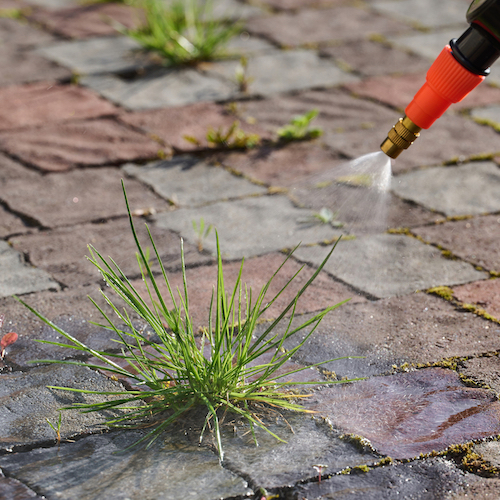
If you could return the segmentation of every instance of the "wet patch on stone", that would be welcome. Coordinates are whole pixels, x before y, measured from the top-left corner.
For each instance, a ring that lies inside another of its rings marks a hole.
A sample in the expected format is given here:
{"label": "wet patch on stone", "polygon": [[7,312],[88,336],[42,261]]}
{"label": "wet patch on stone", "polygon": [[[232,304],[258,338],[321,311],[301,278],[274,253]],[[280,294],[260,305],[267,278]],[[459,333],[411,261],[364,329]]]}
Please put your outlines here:
{"label": "wet patch on stone", "polygon": [[109,498],[154,498],[160,500],[176,500],[189,497],[198,500],[209,498],[245,497],[252,494],[245,480],[221,466],[216,455],[191,443],[182,434],[172,435],[164,434],[149,450],[139,449],[125,450],[145,434],[135,431],[90,436],[73,443],[63,443],[58,447],[36,449],[28,452],[11,454],[0,458],[0,466],[11,476],[16,478],[45,496],[52,498],[89,500],[104,495]]}
{"label": "wet patch on stone", "polygon": [[[25,373],[15,372],[0,375],[0,421],[2,428],[2,437],[0,441],[0,449],[11,451],[13,447],[26,446],[32,447],[47,442],[55,442],[56,434],[47,422],[47,418],[57,427],[59,411],[63,406],[70,406],[76,403],[93,403],[105,401],[116,396],[105,396],[50,389],[46,386],[58,386],[89,390],[108,391],[123,391],[121,385],[86,367],[63,365],[52,365],[34,368]],[[76,408],[62,412],[60,435],[64,439],[83,433],[102,431],[106,427],[102,424],[108,419],[121,415],[123,410],[82,413]]]}
{"label": "wet patch on stone", "polygon": [[0,472],[0,498],[20,500],[37,499],[42,499],[42,497],[38,496],[35,492],[27,487],[19,481],[15,479],[5,477]]}
{"label": "wet patch on stone", "polygon": [[219,167],[210,165],[206,162],[191,156],[177,156],[170,160],[151,163],[145,166],[140,166],[129,164],[122,167],[127,174],[150,186],[155,192],[165,199],[180,207],[199,206],[212,202],[245,196],[264,194],[266,190],[263,186],[258,186]]}
{"label": "wet patch on stone", "polygon": [[384,377],[375,377],[355,384],[335,386],[315,393],[314,399],[308,400],[308,405],[330,421],[334,427],[367,438],[379,453],[398,459],[409,458],[436,451],[441,451],[452,445],[500,434],[500,405],[495,394],[484,389],[465,387],[456,372],[439,368],[430,368],[407,373],[401,373]]}
{"label": "wet patch on stone", "polygon": [[305,497],[309,500],[316,500],[330,498],[339,498],[353,500],[392,500],[396,498],[416,498],[424,500],[434,500],[438,498],[448,498],[447,495],[467,485],[470,480],[469,476],[458,470],[451,462],[439,458],[421,462],[414,462],[403,464],[398,464],[375,468],[366,472],[354,471],[346,475],[339,475],[317,482],[300,485],[292,489],[287,499],[292,500],[301,500]]}

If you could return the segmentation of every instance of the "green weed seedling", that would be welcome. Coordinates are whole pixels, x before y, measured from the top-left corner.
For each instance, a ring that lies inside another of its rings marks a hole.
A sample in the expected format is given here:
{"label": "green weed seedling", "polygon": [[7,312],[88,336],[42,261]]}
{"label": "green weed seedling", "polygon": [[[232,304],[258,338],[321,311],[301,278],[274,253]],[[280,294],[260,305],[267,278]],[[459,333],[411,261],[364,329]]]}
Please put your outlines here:
{"label": "green weed seedling", "polygon": [[199,252],[203,251],[204,244],[204,240],[208,237],[211,232],[213,228],[212,224],[208,225],[205,229],[205,223],[203,218],[201,218],[198,224],[195,220],[192,221],[192,225],[194,230],[196,234],[196,239]]}
{"label": "green weed seedling", "polygon": [[183,65],[213,60],[224,55],[224,48],[231,38],[239,32],[240,28],[238,24],[227,20],[213,18],[212,0],[176,0],[167,4],[161,0],[142,0],[140,4],[144,9],[146,20],[145,25],[137,29],[128,30],[123,27],[122,32],[138,41],[145,49],[153,51],[165,59],[167,65]]}
{"label": "green weed seedling", "polygon": [[311,122],[318,114],[318,110],[314,109],[303,115],[295,116],[290,123],[282,128],[278,129],[277,133],[280,140],[287,142],[313,139],[321,136],[323,132],[321,128],[309,128]]}
{"label": "green weed seedling", "polygon": [[247,93],[249,88],[250,83],[252,83],[254,79],[248,76],[248,59],[244,56],[242,56],[236,68],[235,73],[235,79],[238,86],[238,90],[243,93]]}
{"label": "green weed seedling", "polygon": [[[145,429],[144,436],[132,446],[147,442],[148,448],[159,435],[175,421],[185,419],[190,410],[204,408],[204,423],[200,436],[200,442],[207,428],[212,431],[221,462],[223,458],[221,435],[221,420],[227,412],[247,420],[256,443],[255,427],[263,429],[280,441],[280,437],[267,428],[260,415],[265,407],[271,410],[310,412],[299,403],[301,396],[286,390],[307,383],[293,381],[286,377],[310,367],[300,367],[283,374],[277,371],[302,348],[325,315],[341,304],[332,305],[296,326],[294,319],[297,302],[321,271],[332,254],[333,248],[318,268],[276,318],[257,333],[256,324],[301,271],[296,273],[274,297],[267,297],[267,293],[274,278],[289,258],[290,254],[257,295],[241,283],[243,261],[234,286],[228,292],[225,287],[220,247],[216,231],[217,280],[210,303],[207,327],[200,336],[196,335],[191,316],[183,248],[181,239],[181,261],[183,286],[174,293],[157,248],[148,229],[152,252],[159,265],[160,273],[154,274],[137,235],[124,187],[123,188],[130,225],[137,248],[139,266],[147,292],[142,296],[112,258],[105,258],[91,245],[89,260],[98,269],[107,285],[101,292],[103,298],[113,312],[109,313],[91,299],[104,319],[102,326],[118,336],[122,352],[106,352],[93,349],[63,330],[18,298],[34,314],[70,342],[39,341],[90,355],[98,362],[71,360],[41,360],[37,362],[72,364],[102,371],[103,363],[111,374],[131,379],[140,389],[110,391],[86,390],[68,387],[51,387],[51,389],[106,396],[104,401],[93,403],[77,403],[76,407],[84,412],[125,410],[106,421],[107,426]],[[296,346],[288,350],[284,349],[286,341],[298,334],[300,338]],[[286,326],[280,335],[274,331],[281,322]],[[156,341],[146,334],[144,326],[155,335]],[[165,294],[160,293],[160,282],[169,291]],[[141,317],[144,323],[139,329],[136,317]],[[311,366],[317,366],[335,360],[326,360]],[[267,361],[261,361],[266,353]],[[335,383],[329,380],[325,384]]]}
{"label": "green weed seedling", "polygon": [[298,222],[308,223],[329,224],[335,228],[340,228],[344,227],[344,223],[338,220],[338,212],[334,212],[326,207],[322,207],[319,212],[314,212],[309,216],[302,219]]}
{"label": "green weed seedling", "polygon": [[[210,148],[219,149],[251,149],[259,145],[261,141],[259,134],[247,133],[242,129],[240,127],[240,123],[237,119],[229,128],[220,127],[216,129],[209,127],[206,136],[206,140]],[[201,147],[200,141],[194,137],[185,134],[184,139],[196,145]]]}
{"label": "green weed seedling", "polygon": [[57,443],[60,444],[61,440],[61,434],[60,432],[62,420],[62,415],[60,411],[59,413],[58,420],[56,426],[54,426],[50,420],[46,418],[46,420],[49,425],[54,431],[56,434]]}

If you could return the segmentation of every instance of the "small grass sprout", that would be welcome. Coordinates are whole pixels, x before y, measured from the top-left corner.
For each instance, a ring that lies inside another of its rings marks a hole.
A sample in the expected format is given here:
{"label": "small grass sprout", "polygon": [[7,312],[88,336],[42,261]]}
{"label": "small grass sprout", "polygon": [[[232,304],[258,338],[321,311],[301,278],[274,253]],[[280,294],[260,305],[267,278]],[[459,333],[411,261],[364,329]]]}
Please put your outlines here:
{"label": "small grass sprout", "polygon": [[199,252],[202,252],[204,247],[204,241],[209,235],[213,229],[212,223],[205,228],[205,223],[203,218],[200,218],[199,224],[193,219],[192,224],[194,230],[196,234],[196,239]]}
{"label": "small grass sprout", "polygon": [[[206,134],[206,140],[210,148],[219,149],[251,149],[257,147],[261,141],[260,135],[246,132],[240,127],[240,122],[236,119],[228,128],[220,127],[216,129],[209,127]],[[185,134],[184,139],[200,147],[201,147],[201,142],[196,138]]]}
{"label": "small grass sprout", "polygon": [[165,59],[167,65],[177,66],[213,60],[224,55],[223,49],[230,39],[240,31],[239,24],[226,20],[213,18],[212,0],[176,0],[167,4],[161,0],[142,0],[141,5],[145,12],[146,21],[145,25],[137,29],[121,29],[124,33],[133,38],[146,49],[155,52]]}
{"label": "small grass sprout", "polygon": [[344,227],[344,223],[338,220],[338,212],[334,212],[330,209],[326,207],[322,207],[319,212],[313,212],[310,216],[300,219],[299,222],[306,223],[331,224],[330,225],[335,228],[340,228]]}
{"label": "small grass sprout", "polygon": [[58,420],[56,425],[53,424],[50,420],[46,418],[46,420],[49,425],[56,434],[56,439],[58,444],[60,444],[61,440],[61,432],[60,432],[62,421],[62,414],[63,413],[59,412]]}
{"label": "small grass sprout", "polygon": [[[68,340],[68,344],[49,341],[40,342],[69,348],[93,357],[86,362],[75,359],[38,361],[86,366],[98,370],[104,369],[116,377],[125,377],[136,385],[129,390],[103,391],[62,387],[50,388],[86,394],[96,394],[108,396],[103,402],[75,404],[84,412],[122,410],[105,423],[110,426],[144,428],[144,435],[133,446],[146,442],[148,447],[169,426],[192,410],[204,408],[204,424],[201,431],[200,442],[207,428],[211,429],[217,451],[222,462],[221,421],[227,413],[246,419],[256,443],[255,427],[262,428],[277,439],[282,439],[269,429],[259,415],[265,406],[271,410],[311,412],[297,402],[304,396],[286,389],[314,382],[299,382],[286,378],[309,367],[294,367],[284,374],[280,371],[307,341],[325,315],[341,304],[334,304],[297,325],[294,321],[297,302],[321,271],[332,253],[332,249],[318,268],[275,319],[267,323],[257,333],[256,326],[266,312],[296,278],[298,271],[273,298],[267,296],[271,282],[289,258],[291,253],[256,296],[242,282],[243,261],[233,288],[226,290],[218,237],[215,231],[217,250],[217,280],[211,298],[207,326],[200,337],[196,335],[191,315],[185,264],[181,241],[181,262],[183,285],[175,294],[148,227],[150,245],[161,271],[155,276],[137,235],[124,186],[122,185],[131,228],[137,247],[137,258],[147,292],[143,296],[111,258],[105,258],[91,245],[89,260],[98,269],[108,286],[100,293],[112,311],[112,315],[91,299],[104,319],[102,326],[119,336],[120,351],[105,352],[93,349],[63,330],[18,298],[35,315]],[[285,349],[286,341],[299,334],[300,338],[295,348]],[[280,335],[274,330],[282,322],[285,327]],[[141,317],[145,324],[138,328],[135,316]],[[165,294],[160,293],[160,284],[169,291]],[[325,361],[310,366],[318,366],[333,360]]]}
{"label": "small grass sprout", "polygon": [[322,128],[310,128],[310,123],[319,113],[317,109],[313,109],[303,115],[299,115],[294,117],[289,124],[277,130],[277,132],[279,139],[285,142],[308,140],[320,137],[323,133]]}
{"label": "small grass sprout", "polygon": [[235,73],[235,79],[238,86],[238,90],[243,93],[247,93],[249,89],[249,85],[254,81],[254,78],[248,76],[248,60],[246,56],[242,56],[236,68]]}

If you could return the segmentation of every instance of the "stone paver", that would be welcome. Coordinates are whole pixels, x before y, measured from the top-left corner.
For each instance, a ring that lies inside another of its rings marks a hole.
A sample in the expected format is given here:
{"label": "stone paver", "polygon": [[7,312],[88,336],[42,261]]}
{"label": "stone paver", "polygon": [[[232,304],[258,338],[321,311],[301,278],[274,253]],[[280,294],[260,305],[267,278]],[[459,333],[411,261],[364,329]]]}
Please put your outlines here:
{"label": "stone paver", "polygon": [[246,26],[251,33],[258,34],[273,40],[283,46],[289,47],[339,41],[350,41],[367,39],[370,35],[380,33],[397,33],[405,30],[406,26],[366,9],[346,6],[339,6],[332,9],[318,9],[302,10],[297,13],[284,13],[266,17],[257,18],[248,22]]}
{"label": "stone paver", "polygon": [[170,70],[166,69],[154,70],[144,78],[129,81],[113,76],[88,76],[81,79],[81,83],[97,91],[107,98],[130,110],[152,109],[170,106],[178,106],[201,101],[217,101],[230,99],[236,95],[234,87],[231,83],[201,73],[193,69]]}
{"label": "stone paver", "polygon": [[[365,293],[378,298],[409,294],[443,284],[453,285],[465,283],[486,277],[486,273],[481,273],[468,264],[458,261],[446,260],[439,250],[423,244],[415,239],[400,235],[379,234],[345,241],[340,241],[325,269],[336,277]],[[326,249],[319,247],[302,247],[297,250],[296,255],[300,259],[318,266]]]}
{"label": "stone paver", "polygon": [[477,215],[500,210],[500,200],[498,196],[498,189],[500,185],[500,168],[492,162],[474,162],[452,167],[441,167],[425,169],[411,172],[394,178],[391,189],[402,198],[414,201],[430,209],[443,213],[448,216]]}
{"label": "stone paver", "polygon": [[126,165],[122,168],[128,175],[148,185],[160,196],[181,207],[193,207],[200,206],[213,202],[253,195],[264,194],[266,189],[234,175],[220,167],[209,165],[205,162],[190,156],[178,156],[171,160],[157,162],[142,166],[138,166],[131,164]]}
{"label": "stone paver", "polygon": [[498,250],[500,243],[500,216],[495,215],[457,221],[453,224],[449,222],[435,226],[430,226],[415,228],[414,233],[427,241],[440,246],[449,250],[455,255],[469,262],[482,267],[486,270],[500,272],[500,261]]}
{"label": "stone paver", "polygon": [[471,379],[474,383],[485,385],[498,392],[500,388],[500,380],[499,371],[500,361],[497,355],[474,358],[463,361],[462,365],[459,369],[460,373],[464,375],[467,379]]}
{"label": "stone paver", "polygon": [[9,235],[21,232],[25,229],[25,226],[20,218],[14,215],[7,211],[4,207],[0,206],[0,238],[4,238]]}
{"label": "stone paver", "polygon": [[30,129],[0,133],[0,149],[30,165],[44,171],[63,171],[80,166],[95,166],[144,159],[154,159],[161,152],[166,150],[161,145],[145,136],[129,129],[112,119],[103,118],[101,119],[51,124],[43,128]]}
{"label": "stone paver", "polygon": [[460,286],[454,287],[453,292],[455,297],[462,302],[476,305],[498,320],[500,320],[500,281],[496,278],[495,280],[481,281]]}
{"label": "stone paver", "polygon": [[[120,115],[120,120],[129,125],[139,128],[150,135],[157,137],[178,151],[186,152],[209,147],[206,137],[209,129],[227,131],[236,120],[240,122],[239,128],[247,133],[259,135],[263,140],[271,139],[272,135],[263,127],[250,124],[236,114],[230,112],[226,106],[209,102],[202,102],[194,104],[164,109],[133,112]],[[194,138],[196,143],[187,139],[186,136]]]}
{"label": "stone paver", "polygon": [[471,111],[471,115],[476,121],[483,122],[491,123],[498,126],[500,122],[500,104],[495,104],[497,105],[492,105],[481,108],[475,109]]}
{"label": "stone paver", "polygon": [[0,18],[0,42],[2,46],[2,49],[9,47],[12,49],[27,49],[42,45],[42,46],[54,41],[54,37],[38,28],[19,21],[14,19],[4,18]]}
{"label": "stone paver", "polygon": [[[49,175],[35,175],[31,178],[37,183],[32,185],[33,192],[28,196],[24,197],[19,196],[22,189],[26,192],[22,179],[18,179],[7,181],[2,189],[0,197],[15,211],[27,215],[45,227],[54,227],[93,221],[94,222],[126,214],[126,209],[120,182],[123,175],[119,168],[105,167],[95,171],[87,169],[79,169],[66,174],[56,173]],[[151,193],[145,193],[140,184],[130,178],[125,184],[132,210],[140,209],[161,211],[168,207],[168,203]]]}
{"label": "stone paver", "polygon": [[23,257],[9,246],[5,241],[0,241],[0,264],[2,268],[2,273],[0,277],[0,297],[5,297],[16,294],[24,294],[47,289],[57,290],[59,286],[46,272],[32,267],[23,261]]}
{"label": "stone paver", "polygon": [[376,11],[407,22],[408,23],[427,28],[439,28],[454,25],[465,30],[467,26],[465,19],[465,13],[470,3],[468,0],[442,0],[431,9],[426,2],[418,2],[416,3],[411,0],[401,0],[397,2],[383,0],[372,2],[371,5]]}
{"label": "stone paver", "polygon": [[0,90],[0,101],[1,105],[0,118],[0,131],[21,127],[31,127],[43,125],[51,122],[90,118],[94,118],[99,116],[116,114],[118,110],[108,102],[100,98],[92,92],[73,85],[59,85],[52,82],[42,82],[23,86],[10,86]]}
{"label": "stone paver", "polygon": [[[287,248],[294,248],[298,242],[305,244],[320,241],[336,239],[340,233],[328,225],[308,225],[301,223],[302,218],[309,216],[311,212],[294,207],[290,201],[283,196],[264,196],[212,204],[200,208],[182,209],[167,213],[159,213],[156,218],[156,224],[160,227],[179,232],[189,241],[194,241],[192,221],[199,221],[203,217],[206,227],[211,223],[218,232],[223,257],[236,258],[255,256]],[[215,253],[215,242],[209,237],[205,243],[205,248],[213,254]]]}

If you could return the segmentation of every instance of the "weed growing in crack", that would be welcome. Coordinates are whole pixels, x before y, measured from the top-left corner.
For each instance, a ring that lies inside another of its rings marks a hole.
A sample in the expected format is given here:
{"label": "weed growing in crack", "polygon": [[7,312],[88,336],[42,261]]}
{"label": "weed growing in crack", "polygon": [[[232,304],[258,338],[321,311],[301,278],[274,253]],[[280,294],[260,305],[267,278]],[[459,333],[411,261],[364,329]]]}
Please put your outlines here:
{"label": "weed growing in crack", "polygon": [[310,123],[318,114],[318,110],[314,109],[302,115],[296,116],[290,121],[290,123],[279,129],[277,131],[278,136],[281,141],[287,142],[303,140],[308,140],[320,137],[323,133],[322,128],[310,128]]}
{"label": "weed growing in crack", "polygon": [[198,224],[194,219],[192,222],[193,229],[196,235],[197,246],[199,252],[202,252],[204,247],[204,240],[208,237],[211,232],[213,228],[212,224],[208,225],[205,229],[205,222],[203,218],[201,218]]}
{"label": "weed growing in crack", "polygon": [[[206,140],[210,148],[221,149],[251,149],[259,145],[261,141],[259,134],[247,133],[240,127],[240,123],[237,119],[229,128],[220,127],[216,129],[209,127],[206,136]],[[194,137],[187,135],[183,138],[197,146],[201,146],[200,141]]]}
{"label": "weed growing in crack", "polygon": [[161,0],[141,0],[140,5],[145,10],[146,24],[140,28],[131,30],[123,29],[121,31],[138,41],[145,49],[153,51],[165,59],[168,65],[177,65],[192,64],[204,61],[209,61],[222,56],[224,48],[231,38],[239,32],[240,28],[238,24],[227,20],[213,18],[213,0],[175,0],[167,5]]}
{"label": "weed growing in crack", "polygon": [[[125,408],[126,412],[106,422],[109,426],[135,428],[146,427],[150,429],[136,444],[148,441],[148,446],[171,424],[194,408],[206,408],[205,420],[200,441],[207,427],[212,428],[220,459],[223,459],[220,422],[227,412],[246,418],[256,442],[255,427],[262,428],[281,441],[256,414],[265,406],[280,410],[309,411],[298,403],[303,395],[293,394],[286,389],[313,382],[298,382],[287,378],[310,367],[300,367],[281,374],[285,365],[306,342],[325,315],[341,304],[330,306],[298,326],[293,323],[297,302],[321,271],[332,253],[332,249],[317,270],[276,318],[266,326],[262,333],[255,333],[258,321],[297,276],[299,270],[273,298],[266,296],[273,279],[289,258],[291,253],[256,296],[241,281],[243,261],[233,289],[228,294],[225,288],[221,255],[217,233],[217,283],[212,295],[207,327],[200,336],[196,336],[189,309],[189,297],[181,239],[181,251],[183,286],[174,293],[152,237],[148,229],[150,245],[162,272],[158,276],[153,273],[149,260],[138,239],[124,187],[123,188],[131,228],[137,247],[137,258],[148,296],[144,298],[111,258],[106,259],[91,245],[89,260],[95,265],[109,287],[120,300],[120,305],[105,292],[101,292],[104,299],[118,317],[117,322],[92,299],[105,321],[103,326],[118,335],[121,352],[105,352],[92,349],[54,324],[21,300],[16,298],[48,325],[68,340],[69,344],[47,341],[40,342],[73,349],[91,356],[98,361],[56,360],[37,361],[87,366],[92,369],[102,370],[102,363],[111,374],[134,380],[139,389],[124,391],[85,390],[68,387],[50,387],[53,389],[108,396],[107,400],[96,403],[79,403],[75,406],[86,412]],[[130,318],[135,314],[143,319],[149,332],[155,332],[156,342]],[[304,336],[295,347],[285,351],[285,342],[299,333]],[[279,336],[275,329],[283,321],[286,325],[285,332]],[[165,298],[160,291],[162,281],[169,291]],[[310,366],[318,366],[334,360],[329,360]],[[303,330],[310,327],[310,332],[302,334]],[[266,362],[261,357],[267,354]]]}

